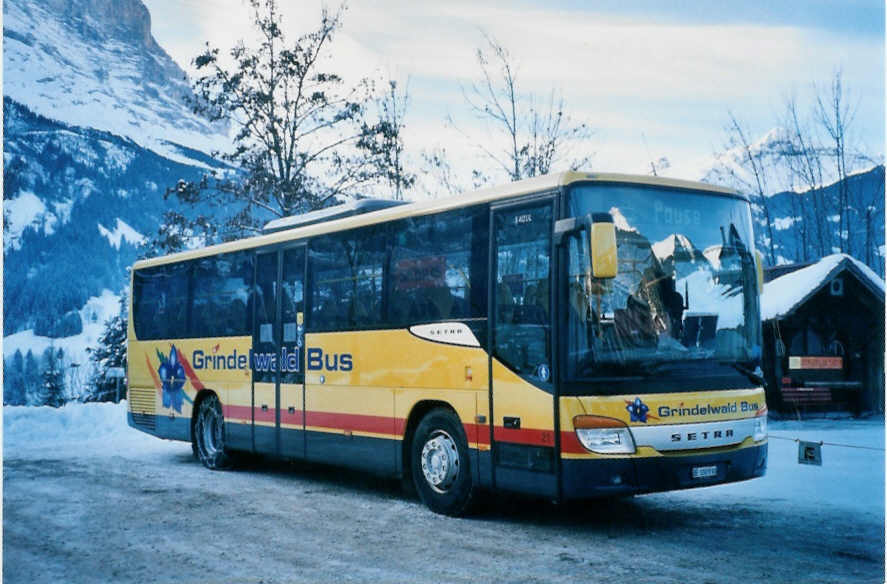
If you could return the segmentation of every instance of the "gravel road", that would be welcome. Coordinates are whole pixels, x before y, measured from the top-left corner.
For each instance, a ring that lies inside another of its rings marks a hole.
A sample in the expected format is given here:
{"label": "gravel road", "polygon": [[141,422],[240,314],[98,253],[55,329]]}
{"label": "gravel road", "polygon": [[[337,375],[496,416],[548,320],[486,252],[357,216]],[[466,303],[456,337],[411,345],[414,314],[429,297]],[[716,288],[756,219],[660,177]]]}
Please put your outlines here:
{"label": "gravel road", "polygon": [[884,512],[854,513],[837,507],[783,498],[739,497],[716,489],[652,495],[618,501],[566,506],[519,498],[490,499],[481,513],[468,519],[437,516],[400,491],[396,483],[335,469],[252,460],[236,471],[210,472],[193,459],[188,444],[155,441],[146,449],[121,447],[55,454],[50,450],[27,454],[5,451],[3,502],[3,581],[8,583],[107,582],[231,583],[336,582],[727,582],[882,582],[884,578]]}

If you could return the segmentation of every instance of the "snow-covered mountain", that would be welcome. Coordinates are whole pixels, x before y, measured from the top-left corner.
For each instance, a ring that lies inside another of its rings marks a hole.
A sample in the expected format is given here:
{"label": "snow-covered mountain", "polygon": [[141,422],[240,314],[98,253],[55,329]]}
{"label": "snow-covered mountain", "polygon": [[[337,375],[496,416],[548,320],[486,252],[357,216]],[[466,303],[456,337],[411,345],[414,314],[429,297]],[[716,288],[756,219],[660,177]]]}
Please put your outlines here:
{"label": "snow-covered mountain", "polygon": [[[149,12],[140,0],[8,0],[3,3],[4,65],[4,356],[32,350],[37,361],[48,344],[65,350],[68,361],[85,365],[85,349],[127,284],[127,269],[139,255],[138,244],[155,234],[164,212],[178,205],[164,193],[180,179],[198,180],[207,169],[219,165],[206,153],[229,148],[226,127],[211,124],[192,113],[187,103],[188,83],[183,72],[151,37]],[[99,311],[88,309],[98,298],[107,310]]]}
{"label": "snow-covered mountain", "polygon": [[[879,165],[866,171],[854,173],[846,178],[847,198],[845,237],[843,250],[838,237],[840,218],[837,213],[842,183],[834,182],[814,191],[797,192],[791,189],[768,196],[767,202],[773,225],[774,255],[777,264],[812,261],[831,254],[843,251],[866,264],[880,276],[884,276],[886,250],[885,245],[885,167]],[[763,227],[763,213],[758,205],[753,206],[758,249],[766,255],[769,251],[767,234]]]}
{"label": "snow-covered mountain", "polygon": [[654,254],[660,261],[666,273],[675,272],[679,278],[684,277],[696,270],[698,262],[704,262],[703,255],[685,235],[674,233],[660,241],[652,243],[652,249]]}
{"label": "snow-covered mountain", "polygon": [[8,0],[3,3],[4,65],[4,95],[27,106],[34,113],[75,126],[99,129],[126,138],[169,158],[190,164],[194,163],[177,145],[206,152],[225,147],[226,127],[212,124],[192,113],[185,101],[190,89],[184,73],[151,36],[149,11],[140,0],[50,0],[39,2]]}
{"label": "snow-covered mountain", "polygon": [[[827,152],[823,152],[822,184],[812,190],[794,183],[781,158],[783,153],[790,148],[791,137],[785,128],[775,127],[750,144],[748,153],[740,146],[735,146],[713,156],[699,172],[698,177],[702,181],[734,188],[751,196],[757,247],[769,262],[779,264],[810,261],[837,252],[849,253],[883,276],[885,256],[884,211],[884,165],[873,165],[869,159],[850,160],[854,166],[844,181],[838,181],[834,173],[834,164]],[[747,160],[749,154],[756,159],[763,170],[762,184],[771,221],[773,245],[771,258],[770,234],[761,202],[757,197],[758,185]],[[842,185],[846,185],[845,233],[843,248],[839,240],[841,196]]]}
{"label": "snow-covered mountain", "polygon": [[[748,146],[748,152],[740,145],[733,146],[720,153],[715,154],[706,168],[700,171],[699,181],[723,185],[742,190],[757,189],[756,179],[747,162],[749,154],[761,161],[761,165],[769,168],[773,167],[781,152],[785,151],[790,143],[790,137],[787,131],[781,127],[774,127]],[[762,178],[766,192],[777,192],[788,187],[780,182],[783,177],[769,173]]]}

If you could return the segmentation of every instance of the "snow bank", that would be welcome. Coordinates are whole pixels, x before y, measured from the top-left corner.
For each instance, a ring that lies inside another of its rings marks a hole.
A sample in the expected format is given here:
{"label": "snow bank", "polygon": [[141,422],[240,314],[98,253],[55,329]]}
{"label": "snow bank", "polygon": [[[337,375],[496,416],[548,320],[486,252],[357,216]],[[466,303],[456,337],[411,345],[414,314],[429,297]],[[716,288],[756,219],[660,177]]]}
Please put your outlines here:
{"label": "snow bank", "polygon": [[764,321],[780,317],[789,313],[802,301],[824,284],[827,279],[839,268],[842,262],[849,261],[883,294],[885,290],[885,284],[876,273],[863,263],[848,255],[839,253],[827,256],[812,265],[790,273],[775,279],[765,284],[763,293],[761,297],[761,316]]}
{"label": "snow bank", "polygon": [[4,443],[8,446],[19,443],[36,444],[69,440],[91,440],[112,437],[127,429],[126,420],[126,401],[117,404],[109,403],[95,403],[89,404],[71,403],[59,408],[47,407],[5,406],[3,414],[4,432]]}
{"label": "snow bank", "polygon": [[151,451],[168,448],[171,443],[131,428],[126,422],[127,401],[117,403],[70,403],[60,408],[19,406],[3,406],[3,458],[42,458],[49,455],[70,457],[87,455],[110,456],[135,451]]}

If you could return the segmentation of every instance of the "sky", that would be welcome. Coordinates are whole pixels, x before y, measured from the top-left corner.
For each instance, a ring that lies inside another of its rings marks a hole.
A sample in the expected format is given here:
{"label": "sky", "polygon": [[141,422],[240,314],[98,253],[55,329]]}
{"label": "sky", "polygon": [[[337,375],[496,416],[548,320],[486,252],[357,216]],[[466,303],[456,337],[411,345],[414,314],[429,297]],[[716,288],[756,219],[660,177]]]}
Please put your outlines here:
{"label": "sky", "polygon": [[[516,67],[518,90],[543,97],[558,91],[573,122],[587,123],[593,130],[591,138],[573,147],[573,155],[591,154],[591,169],[603,172],[649,173],[651,161],[666,157],[671,165],[659,173],[694,180],[711,165],[712,155],[725,149],[728,112],[732,111],[754,136],[761,136],[778,124],[787,97],[795,96],[803,112],[812,111],[817,91],[825,92],[836,72],[841,71],[846,96],[856,113],[849,137],[851,145],[875,157],[884,155],[884,3],[879,0],[732,1],[568,0],[545,2],[391,2],[353,2],[345,13],[344,25],[331,46],[331,60],[348,81],[368,76],[394,79],[410,90],[404,142],[409,153],[444,147],[456,165],[483,164],[475,142],[494,139],[495,133],[467,109],[462,90],[480,75],[475,54],[488,34],[508,50]],[[205,43],[227,50],[237,40],[251,40],[249,7],[243,0],[144,0],[152,15],[153,36],[186,71]],[[293,39],[319,22],[320,2],[281,1],[284,31]],[[452,118],[458,131],[445,121]]]}

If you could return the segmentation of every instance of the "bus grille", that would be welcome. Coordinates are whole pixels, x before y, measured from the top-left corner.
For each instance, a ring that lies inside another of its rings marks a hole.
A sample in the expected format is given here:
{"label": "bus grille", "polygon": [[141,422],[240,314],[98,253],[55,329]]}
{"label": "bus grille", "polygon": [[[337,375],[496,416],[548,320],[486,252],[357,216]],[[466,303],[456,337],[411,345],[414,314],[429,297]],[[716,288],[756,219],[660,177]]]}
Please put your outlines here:
{"label": "bus grille", "polygon": [[156,391],[152,388],[139,388],[129,387],[129,407],[133,417],[133,421],[136,425],[152,429],[156,429],[156,422],[155,418],[156,408]]}

